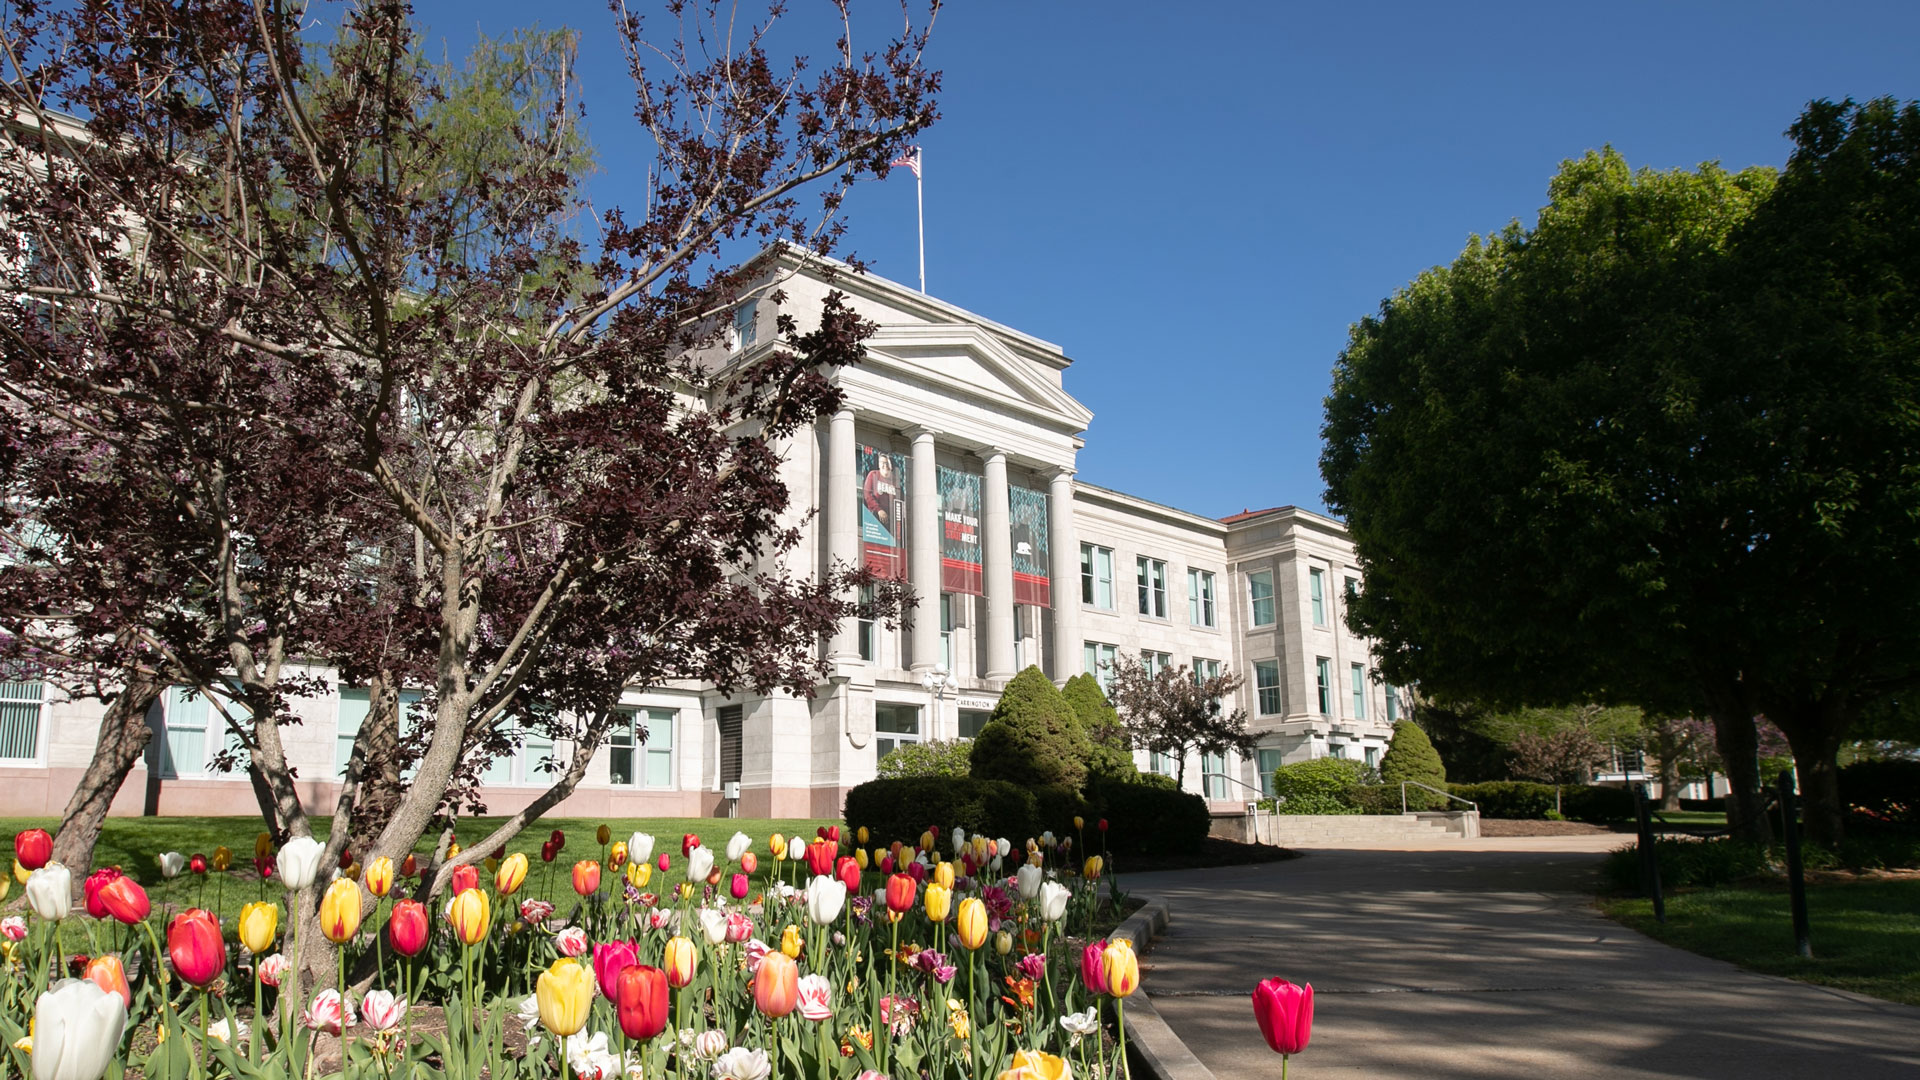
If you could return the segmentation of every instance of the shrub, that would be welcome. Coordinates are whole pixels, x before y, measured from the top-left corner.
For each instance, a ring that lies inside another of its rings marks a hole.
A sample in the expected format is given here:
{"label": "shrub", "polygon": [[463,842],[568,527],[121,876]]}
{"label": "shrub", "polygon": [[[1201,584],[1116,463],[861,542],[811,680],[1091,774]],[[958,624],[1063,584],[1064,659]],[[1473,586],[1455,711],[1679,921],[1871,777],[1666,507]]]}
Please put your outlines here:
{"label": "shrub", "polygon": [[[1402,720],[1396,724],[1386,753],[1380,765],[1381,784],[1393,789],[1397,798],[1402,782],[1420,783],[1442,791],[1446,791],[1446,772],[1440,756],[1423,730],[1411,721]],[[1444,796],[1408,785],[1405,794],[1407,808],[1411,810],[1444,809],[1449,801]]]}
{"label": "shrub", "polygon": [[1543,820],[1548,812],[1555,808],[1555,788],[1551,785],[1519,781],[1493,781],[1481,783],[1449,785],[1450,793],[1478,804],[1481,815],[1486,818],[1530,820]]}
{"label": "shrub", "polygon": [[1005,781],[1029,789],[1062,786],[1078,791],[1085,783],[1089,745],[1070,704],[1037,666],[1029,666],[1008,683],[988,722],[974,739],[971,750],[971,775],[977,779]]}
{"label": "shrub", "polygon": [[931,740],[923,743],[903,743],[879,760],[877,768],[878,776],[884,779],[930,776],[964,777],[971,774],[971,743],[963,740]]}
{"label": "shrub", "polygon": [[1050,830],[1058,837],[1074,836],[1073,817],[1093,818],[1098,817],[1093,804],[1074,790],[1060,785],[1035,789],[1032,793],[1035,809],[1030,835]]}
{"label": "shrub", "polygon": [[[1716,886],[1767,874],[1773,865],[1768,848],[1741,839],[1723,837],[1704,840],[1662,838],[1655,841],[1655,849],[1663,889]],[[1637,844],[1628,844],[1610,853],[1604,867],[1605,876],[1620,890],[1635,892],[1641,891],[1641,868]]]}
{"label": "shrub", "polygon": [[1139,775],[1126,728],[1093,675],[1084,673],[1069,678],[1061,692],[1072,708],[1089,742],[1088,775],[1099,776],[1130,780]]}
{"label": "shrub", "polygon": [[923,776],[869,781],[848,791],[844,816],[849,830],[868,827],[872,846],[884,846],[895,840],[913,844],[928,826],[937,825],[944,831],[957,827],[994,837],[1021,838],[1035,834],[1036,804],[1033,793],[1020,785],[974,777]]}
{"label": "shrub", "polygon": [[1282,766],[1275,770],[1273,790],[1281,814],[1353,814],[1361,812],[1359,787],[1366,781],[1369,771],[1364,763],[1354,760],[1326,757]]}
{"label": "shrub", "polygon": [[1858,817],[1889,826],[1920,827],[1920,761],[1894,760],[1856,761],[1838,772],[1841,801]]}
{"label": "shrub", "polygon": [[1105,839],[1106,851],[1117,854],[1171,854],[1197,851],[1208,836],[1211,825],[1211,814],[1204,799],[1195,794],[1157,783],[1136,783],[1096,777],[1089,781],[1088,798],[1091,807],[1086,837],[1087,855],[1100,852],[1102,841],[1092,822],[1102,816],[1110,821]]}
{"label": "shrub", "polygon": [[1632,791],[1621,787],[1594,785],[1562,787],[1561,792],[1561,811],[1567,819],[1596,824],[1603,824],[1633,820],[1635,816],[1635,803]]}

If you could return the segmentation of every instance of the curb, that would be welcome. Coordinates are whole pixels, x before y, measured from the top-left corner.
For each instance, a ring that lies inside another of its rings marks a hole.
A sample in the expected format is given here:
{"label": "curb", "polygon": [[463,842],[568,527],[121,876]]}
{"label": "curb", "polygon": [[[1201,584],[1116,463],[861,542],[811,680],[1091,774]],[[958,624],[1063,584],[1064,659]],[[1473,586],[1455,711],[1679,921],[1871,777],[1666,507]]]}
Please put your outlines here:
{"label": "curb", "polygon": [[[1132,1008],[1125,1010],[1124,1023],[1133,1062],[1157,1080],[1214,1080],[1214,1075],[1186,1046],[1161,1017],[1146,993],[1140,992],[1128,998]],[[1156,936],[1164,931],[1170,920],[1170,908],[1162,899],[1148,899],[1144,906],[1115,929],[1109,938],[1127,938],[1134,946],[1136,953],[1145,954]]]}

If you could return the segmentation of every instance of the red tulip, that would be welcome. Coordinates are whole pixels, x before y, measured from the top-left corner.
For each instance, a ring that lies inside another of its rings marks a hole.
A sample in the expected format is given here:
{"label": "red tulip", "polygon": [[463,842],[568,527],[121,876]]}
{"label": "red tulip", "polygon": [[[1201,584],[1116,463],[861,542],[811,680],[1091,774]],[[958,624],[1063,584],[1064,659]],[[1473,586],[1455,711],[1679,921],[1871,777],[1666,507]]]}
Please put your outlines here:
{"label": "red tulip", "polygon": [[540,857],[543,862],[550,863],[554,861],[558,852],[550,840],[542,844],[540,850]]}
{"label": "red tulip", "polygon": [[841,838],[841,829],[836,825],[827,826],[824,838],[837,846],[840,842]]}
{"label": "red tulip", "polygon": [[415,854],[409,853],[401,863],[399,871],[401,875],[411,879],[418,875],[418,864]]}
{"label": "red tulip", "polygon": [[668,1017],[668,981],[662,969],[646,965],[634,964],[621,969],[617,977],[615,1000],[620,1028],[629,1039],[638,1040],[652,1039],[664,1030]]}
{"label": "red tulip", "polygon": [[905,870],[906,874],[910,876],[916,882],[923,881],[927,873],[926,867],[921,863],[916,860],[908,863]]}
{"label": "red tulip", "polygon": [[276,863],[274,857],[268,856],[266,857],[256,857],[254,861],[257,873],[263,881],[271,879],[275,871]]}
{"label": "red tulip", "polygon": [[618,1002],[618,977],[624,969],[638,964],[637,943],[633,941],[613,941],[593,946],[592,955],[592,964],[596,978],[602,993],[609,999]]}
{"label": "red tulip", "polygon": [[426,946],[429,935],[429,923],[426,908],[420,902],[413,900],[402,900],[396,903],[389,918],[388,929],[389,943],[398,954],[409,957],[415,956]]}
{"label": "red tulip", "polygon": [[1108,831],[1109,824],[1107,819],[1101,818],[1098,822],[1098,827],[1099,831],[1104,832]]}
{"label": "red tulip", "polygon": [[1282,978],[1270,978],[1259,982],[1252,994],[1254,1012],[1261,1031],[1268,1044],[1275,1052],[1287,1056],[1304,1051],[1310,1039],[1313,1014],[1313,991],[1310,984],[1296,985]]}
{"label": "red tulip", "polygon": [[892,874],[895,866],[894,858],[891,854],[883,857],[878,864],[878,868],[882,874]]}
{"label": "red tulip", "polygon": [[346,870],[353,865],[354,861],[351,851],[347,848],[343,848],[340,853],[338,859],[338,866],[342,871]]}
{"label": "red tulip", "polygon": [[806,859],[810,872],[815,876],[825,876],[833,874],[834,861],[838,851],[837,845],[830,843],[824,839],[819,839],[806,846]]}
{"label": "red tulip", "polygon": [[1083,949],[1080,966],[1083,981],[1089,990],[1096,995],[1103,995],[1109,992],[1105,975],[1104,954],[1107,942],[1103,939],[1089,944]]}
{"label": "red tulip", "polygon": [[657,863],[658,870],[664,873],[668,870],[670,863],[670,858],[666,853],[662,853],[658,856]]}
{"label": "red tulip", "polygon": [[692,849],[700,844],[699,836],[693,833],[683,834],[682,851],[683,857],[687,857],[690,853]]}
{"label": "red tulip", "polygon": [[861,871],[857,862],[854,858],[844,856],[838,859],[836,867],[836,875],[840,882],[846,886],[850,893],[857,894],[859,890]]}
{"label": "red tulip", "polygon": [[46,830],[36,828],[22,831],[16,834],[14,843],[16,860],[22,868],[30,872],[42,868],[52,859],[52,837]]}
{"label": "red tulip", "polygon": [[451,872],[449,887],[449,895],[456,896],[470,889],[478,888],[479,882],[479,869],[471,863],[454,868]]}
{"label": "red tulip", "polygon": [[115,919],[126,925],[136,925],[147,918],[151,910],[151,902],[145,890],[131,878],[120,875],[103,885],[99,891],[99,901],[104,910]]}
{"label": "red tulip", "polygon": [[894,874],[887,879],[886,898],[889,911],[902,913],[912,910],[917,893],[917,881],[907,874]]}
{"label": "red tulip", "polygon": [[601,881],[601,868],[599,862],[592,860],[581,860],[574,865],[572,873],[572,882],[574,890],[583,897],[590,896],[597,892]]}
{"label": "red tulip", "polygon": [[932,834],[936,841],[940,835],[942,829],[937,825],[929,826],[927,831]]}
{"label": "red tulip", "polygon": [[189,870],[196,875],[206,875],[209,870],[208,860],[203,854],[195,853],[189,858]]}
{"label": "red tulip", "polygon": [[102,919],[109,917],[108,911],[99,901],[100,890],[111,881],[122,876],[122,872],[118,866],[102,868],[89,875],[83,885],[86,911],[93,918]]}
{"label": "red tulip", "polygon": [[176,973],[186,982],[201,987],[209,985],[225,967],[226,953],[219,924],[212,914],[201,909],[189,909],[173,919],[168,928],[168,954]]}

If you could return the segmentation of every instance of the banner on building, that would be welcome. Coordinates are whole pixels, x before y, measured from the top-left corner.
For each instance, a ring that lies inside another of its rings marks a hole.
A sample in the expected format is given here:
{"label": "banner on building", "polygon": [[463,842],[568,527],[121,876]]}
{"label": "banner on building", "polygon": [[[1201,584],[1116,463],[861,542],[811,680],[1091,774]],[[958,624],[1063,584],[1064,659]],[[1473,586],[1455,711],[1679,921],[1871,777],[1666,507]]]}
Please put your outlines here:
{"label": "banner on building", "polygon": [[907,535],[907,463],[905,455],[860,444],[857,454],[857,469],[860,481],[860,530],[863,564],[881,578],[902,581],[908,580]]}
{"label": "banner on building", "polygon": [[1010,484],[1008,489],[1012,546],[1014,598],[1016,604],[1050,607],[1049,558],[1049,495]]}
{"label": "banner on building", "polygon": [[938,471],[942,532],[942,592],[984,595],[983,559],[980,526],[982,507],[982,479],[980,475],[940,466]]}

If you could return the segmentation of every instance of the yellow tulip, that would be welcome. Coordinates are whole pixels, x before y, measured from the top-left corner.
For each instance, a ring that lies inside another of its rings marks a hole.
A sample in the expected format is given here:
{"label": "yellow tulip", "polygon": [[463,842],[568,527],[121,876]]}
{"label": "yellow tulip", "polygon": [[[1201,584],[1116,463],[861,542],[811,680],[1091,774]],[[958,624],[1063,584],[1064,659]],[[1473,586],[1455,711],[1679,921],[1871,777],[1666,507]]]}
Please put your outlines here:
{"label": "yellow tulip", "polygon": [[779,950],[790,958],[797,959],[802,951],[802,938],[797,925],[789,924],[784,929]]}
{"label": "yellow tulip", "polygon": [[511,896],[520,888],[528,872],[529,864],[528,856],[521,852],[515,852],[503,859],[495,873],[495,887],[501,896]]}
{"label": "yellow tulip", "polygon": [[446,859],[450,860],[458,856],[462,849],[460,845],[456,842],[450,842],[446,854]]}
{"label": "yellow tulip", "polygon": [[615,841],[611,847],[608,859],[608,865],[613,868],[619,868],[627,862],[629,848],[626,841]]}
{"label": "yellow tulip", "polygon": [[1123,998],[1132,994],[1139,984],[1139,974],[1137,957],[1130,942],[1124,939],[1114,939],[1102,953],[1102,968],[1108,991],[1114,997]]}
{"label": "yellow tulip", "polygon": [[490,902],[486,893],[479,888],[471,888],[460,893],[454,898],[448,917],[457,938],[465,945],[476,945],[485,939],[490,923]]}
{"label": "yellow tulip", "polygon": [[1077,814],[1073,819],[1075,830],[1079,831],[1084,829],[1084,818]]}
{"label": "yellow tulip", "polygon": [[1029,852],[1028,862],[1032,865],[1038,867],[1044,865],[1044,857],[1042,852],[1036,849]]}
{"label": "yellow tulip", "polygon": [[607,845],[611,839],[612,833],[609,825],[601,824],[596,831],[596,838],[597,842],[603,845]]}
{"label": "yellow tulip", "polygon": [[1104,867],[1104,860],[1102,856],[1094,855],[1087,859],[1083,867],[1083,876],[1090,880],[1098,879]]}
{"label": "yellow tulip", "polygon": [[212,869],[221,873],[231,868],[233,856],[231,849],[223,845],[216,847],[211,858]]}
{"label": "yellow tulip", "polygon": [[869,830],[866,826],[862,826],[857,829],[856,836],[857,842],[862,845],[868,844],[870,840],[870,834]]}
{"label": "yellow tulip", "polygon": [[0,901],[4,900],[10,891],[12,884],[12,880],[0,875]]}
{"label": "yellow tulip", "polygon": [[14,867],[14,878],[24,885],[30,876],[31,872],[27,870],[16,860]]}
{"label": "yellow tulip", "polygon": [[364,883],[367,891],[377,898],[385,898],[391,890],[395,875],[395,865],[393,859],[387,856],[378,856],[367,866],[364,876]]}
{"label": "yellow tulip", "polygon": [[237,929],[239,940],[248,951],[255,956],[271,950],[277,931],[279,912],[277,905],[266,902],[251,902],[244,905],[239,916]]}
{"label": "yellow tulip", "polygon": [[962,944],[969,950],[977,950],[986,942],[989,925],[988,913],[982,900],[976,897],[969,897],[961,901],[958,910],[956,931]]}
{"label": "yellow tulip", "polygon": [[866,848],[856,848],[853,856],[859,869],[863,871],[867,870],[870,865],[870,861]]}
{"label": "yellow tulip", "polygon": [[593,973],[572,959],[560,959],[538,977],[535,994],[539,1017],[543,1026],[554,1035],[564,1038],[578,1033],[585,1025],[595,992],[595,979]]}
{"label": "yellow tulip", "polygon": [[668,940],[665,946],[662,963],[662,967],[671,986],[678,988],[687,986],[694,978],[698,964],[698,952],[693,942],[687,937],[676,935]]}
{"label": "yellow tulip", "polygon": [[950,889],[935,883],[927,886],[925,890],[924,904],[928,918],[935,923],[944,922],[951,911],[952,897]]}
{"label": "yellow tulip", "polygon": [[255,858],[265,858],[273,854],[272,833],[263,831],[256,835],[254,850]]}
{"label": "yellow tulip", "polygon": [[997,954],[1004,957],[1010,953],[1013,945],[1013,940],[1010,932],[1003,930],[997,933],[994,938],[994,947]]}
{"label": "yellow tulip", "polygon": [[919,846],[922,851],[934,849],[934,837],[931,831],[929,830],[923,832],[920,837]]}
{"label": "yellow tulip", "polygon": [[774,861],[779,862],[784,860],[787,849],[787,843],[785,837],[781,834],[776,832],[770,837],[769,846]]}
{"label": "yellow tulip", "polygon": [[625,874],[627,881],[637,889],[644,889],[649,883],[652,871],[651,864],[644,862],[629,862],[625,867]]}
{"label": "yellow tulip", "polygon": [[334,944],[343,944],[354,939],[360,926],[362,910],[362,898],[360,886],[349,877],[342,877],[333,881],[324,894],[320,903],[319,918],[325,936]]}
{"label": "yellow tulip", "polygon": [[890,849],[879,847],[873,848],[872,862],[877,867],[890,853]]}
{"label": "yellow tulip", "polygon": [[951,862],[942,861],[936,865],[933,875],[934,882],[944,888],[949,890],[953,888],[955,873]]}
{"label": "yellow tulip", "polygon": [[693,884],[689,882],[681,882],[677,888],[677,893],[680,899],[685,900],[691,899],[694,895],[695,890]]}
{"label": "yellow tulip", "polygon": [[1034,1050],[1022,1050],[1015,1053],[1012,1062],[1013,1067],[1000,1073],[996,1080],[1069,1080],[1072,1074],[1068,1063],[1061,1057]]}

